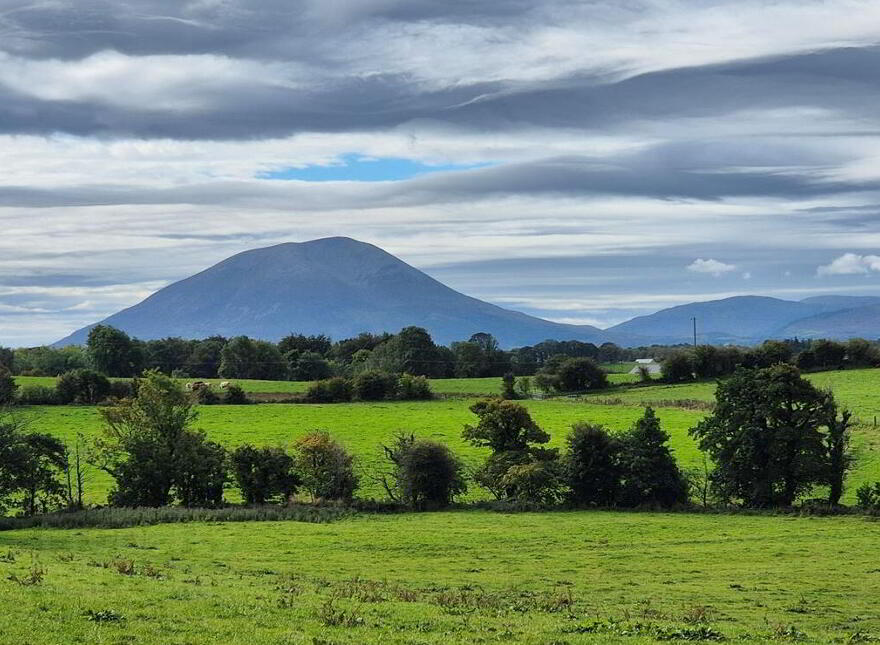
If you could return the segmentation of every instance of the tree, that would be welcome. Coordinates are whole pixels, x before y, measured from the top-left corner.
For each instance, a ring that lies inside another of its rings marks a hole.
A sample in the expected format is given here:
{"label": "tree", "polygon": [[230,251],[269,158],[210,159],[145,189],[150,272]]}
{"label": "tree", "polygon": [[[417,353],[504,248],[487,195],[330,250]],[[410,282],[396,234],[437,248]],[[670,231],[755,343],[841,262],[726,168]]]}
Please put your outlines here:
{"label": "tree", "polygon": [[506,372],[502,378],[501,398],[507,400],[515,400],[519,398],[519,395],[516,388],[516,378],[513,372]]}
{"label": "tree", "polygon": [[592,359],[585,357],[581,358],[571,358],[562,363],[557,372],[557,388],[564,392],[581,392],[598,389],[603,389],[608,387],[607,375]]}
{"label": "tree", "polygon": [[94,369],[109,377],[129,377],[137,375],[143,370],[144,362],[144,355],[142,347],[134,341],[123,331],[107,325],[96,325],[89,333],[87,343],[87,356]]}
{"label": "tree", "polygon": [[60,375],[56,382],[56,390],[59,402],[63,404],[70,404],[93,405],[102,401],[111,394],[111,383],[105,376],[95,371],[87,369],[77,369]]}
{"label": "tree", "polygon": [[829,409],[827,423],[828,431],[825,438],[826,448],[828,452],[828,467],[829,503],[833,506],[838,505],[843,492],[846,475],[852,464],[852,458],[849,451],[849,432],[852,425],[852,416],[850,411],[844,409],[839,417],[835,405],[833,409]]}
{"label": "tree", "polygon": [[66,466],[66,448],[58,438],[47,434],[26,432],[24,424],[10,415],[4,415],[0,420],[0,511],[4,511],[14,504],[18,504],[23,514],[34,515],[40,510],[45,511],[63,501],[64,488],[60,478]]}
{"label": "tree", "polygon": [[583,422],[573,424],[571,432],[566,439],[567,450],[563,459],[565,480],[569,490],[569,498],[573,503],[610,507],[614,505],[620,488],[621,470],[619,462],[620,444],[604,427]]}
{"label": "tree", "polygon": [[96,442],[92,463],[115,479],[115,487],[107,498],[111,504],[118,506],[165,506],[175,498],[183,504],[214,505],[220,503],[225,482],[225,457],[222,447],[207,440],[204,434],[191,428],[198,415],[191,398],[177,382],[157,371],[149,371],[139,386],[135,398],[121,400],[116,405],[100,409],[104,423],[103,434]]}
{"label": "tree", "polygon": [[290,365],[289,372],[290,379],[296,381],[315,381],[329,378],[332,374],[332,369],[329,363],[321,354],[311,351],[300,352],[295,349],[285,355]]}
{"label": "tree", "polygon": [[876,346],[861,338],[853,338],[848,341],[846,345],[846,361],[848,365],[855,367],[873,367],[880,364],[880,353]]}
{"label": "tree", "polygon": [[4,369],[13,374],[15,370],[15,353],[12,349],[0,346],[0,369]]}
{"label": "tree", "polygon": [[320,335],[306,336],[302,334],[290,334],[280,340],[278,344],[278,348],[281,353],[285,355],[293,351],[300,353],[304,353],[308,352],[315,353],[324,358],[331,353],[332,343],[329,337],[325,335]]}
{"label": "tree", "polygon": [[463,438],[475,446],[489,448],[495,453],[530,451],[534,444],[547,444],[551,436],[541,429],[530,416],[527,409],[523,406],[514,402],[497,399],[485,399],[470,406],[470,411],[479,417],[477,426],[465,425],[462,434]]}
{"label": "tree", "polygon": [[475,481],[499,498],[517,495],[517,488],[508,484],[513,480],[504,480],[510,467],[540,461],[553,461],[558,455],[556,450],[545,449],[540,446],[549,442],[550,436],[533,421],[525,407],[513,402],[499,399],[487,399],[471,405],[470,410],[480,418],[477,426],[465,425],[461,436],[472,445],[491,448],[492,453],[481,468],[474,475]]}
{"label": "tree", "polygon": [[482,349],[477,343],[471,342],[454,342],[451,347],[454,356],[455,366],[455,376],[459,378],[474,378],[485,376],[489,370],[489,366],[485,355]]}
{"label": "tree", "polygon": [[199,341],[195,341],[191,352],[187,360],[186,371],[191,377],[200,378],[217,378],[221,360],[222,351],[227,342],[227,338],[215,336]]}
{"label": "tree", "polygon": [[186,371],[190,362],[190,358],[195,342],[173,337],[146,341],[144,345],[144,362],[147,367],[157,369],[169,375],[176,371]]}
{"label": "tree", "polygon": [[691,430],[701,449],[707,451],[717,466],[713,476],[713,486],[725,499],[740,499],[746,506],[757,507],[791,506],[798,497],[816,485],[832,485],[832,454],[834,450],[843,450],[843,456],[834,457],[839,465],[847,452],[841,443],[846,428],[828,425],[837,423],[837,409],[831,394],[817,389],[791,365],[779,364],[769,368],[740,370],[717,387],[715,411]]}
{"label": "tree", "polygon": [[12,405],[16,399],[16,394],[18,387],[10,371],[4,366],[0,364],[0,406]]}
{"label": "tree", "polygon": [[315,500],[328,500],[351,501],[358,486],[358,478],[354,470],[354,458],[337,442],[328,433],[321,431],[314,431],[300,438],[295,442],[296,454],[296,468],[301,477],[303,486]]}
{"label": "tree", "polygon": [[686,352],[676,352],[667,357],[662,363],[661,367],[663,380],[667,382],[673,383],[693,380],[694,376],[694,371],[691,357]]}
{"label": "tree", "polygon": [[532,460],[527,462],[514,464],[507,469],[501,479],[500,485],[506,492],[507,497],[521,502],[546,505],[555,504],[562,498],[564,488],[558,460]]}
{"label": "tree", "polygon": [[257,448],[249,444],[242,444],[231,453],[230,460],[234,479],[246,503],[262,505],[274,500],[286,502],[295,492],[300,481],[294,470],[295,460],[280,447],[269,447]]}
{"label": "tree", "polygon": [[467,487],[463,474],[463,465],[445,444],[423,439],[417,439],[412,435],[402,435],[397,436],[395,443],[390,446],[383,446],[384,453],[391,463],[392,469],[389,475],[382,478],[383,486],[391,498],[416,509],[441,508],[449,506],[455,497],[466,492]]}
{"label": "tree", "polygon": [[239,336],[230,340],[221,351],[221,360],[218,372],[221,378],[238,379],[284,380],[287,376],[288,368],[287,362],[275,345],[265,341],[251,339],[245,336]]}
{"label": "tree", "polygon": [[668,446],[669,435],[661,427],[660,422],[652,408],[647,406],[643,415],[628,432],[620,436],[619,462],[622,476],[621,486],[618,495],[618,503],[623,506],[630,507],[645,505],[668,507],[687,502],[688,486],[686,479],[680,470]]}
{"label": "tree", "polygon": [[395,398],[397,393],[398,385],[398,376],[391,374],[370,370],[358,374],[352,381],[352,387],[353,397],[358,400],[367,401],[378,401]]}

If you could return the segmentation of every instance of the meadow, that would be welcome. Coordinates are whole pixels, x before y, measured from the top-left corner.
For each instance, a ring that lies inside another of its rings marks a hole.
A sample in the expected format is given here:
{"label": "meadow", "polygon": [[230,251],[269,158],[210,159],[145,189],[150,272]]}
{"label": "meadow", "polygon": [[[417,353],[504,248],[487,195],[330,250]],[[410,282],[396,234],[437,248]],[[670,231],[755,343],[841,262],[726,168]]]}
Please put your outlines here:
{"label": "meadow", "polygon": [[842,643],[874,642],[880,635],[880,571],[876,557],[880,523],[857,517],[809,518],[769,516],[593,512],[567,512],[504,514],[482,510],[400,515],[361,515],[329,524],[283,522],[170,525],[110,530],[23,530],[0,533],[0,588],[4,602],[0,641],[5,644],[112,643],[289,645],[491,643],[563,644],[710,641]]}
{"label": "meadow", "polygon": [[[435,392],[447,395],[432,401],[331,404],[322,405],[268,404],[249,406],[202,406],[198,425],[210,438],[232,448],[243,443],[289,446],[296,438],[314,429],[328,430],[359,458],[363,496],[380,498],[384,492],[375,475],[384,466],[381,445],[390,443],[399,431],[439,440],[449,445],[471,466],[476,466],[487,453],[460,440],[464,424],[476,421],[468,409],[475,397],[497,392],[501,387],[499,378],[481,379],[439,379],[431,381]],[[619,386],[593,395],[530,400],[524,402],[538,423],[553,436],[550,446],[561,447],[572,423],[579,421],[597,423],[618,431],[628,428],[641,414],[645,404],[656,407],[677,459],[685,469],[700,470],[703,458],[687,432],[705,416],[714,397],[714,382],[675,385]],[[816,373],[808,376],[815,384],[832,390],[840,403],[853,411],[859,423],[852,432],[852,446],[856,459],[843,499],[852,504],[859,484],[880,480],[880,432],[873,419],[880,414],[880,369]],[[21,411],[33,430],[49,432],[71,442],[79,432],[89,439],[100,432],[101,420],[97,408],[70,406],[31,407]],[[93,503],[103,503],[112,481],[101,472],[91,472],[87,488],[87,500]],[[243,381],[253,392],[305,385],[291,382]],[[465,499],[474,500],[487,497],[485,491],[473,488]]]}
{"label": "meadow", "polygon": [[[289,446],[296,438],[316,428],[330,432],[358,457],[363,486],[361,496],[381,497],[384,493],[374,475],[385,465],[381,445],[391,443],[397,433],[404,432],[446,443],[470,465],[475,466],[488,454],[486,450],[475,448],[461,440],[462,427],[467,423],[476,423],[476,417],[468,409],[474,399],[454,398],[420,402],[349,403],[343,404],[266,404],[246,406],[201,406],[196,426],[204,430],[210,438],[228,447],[244,444]],[[572,423],[580,420],[603,424],[615,430],[626,430],[643,412],[637,406],[613,406],[589,404],[574,398],[524,401],[537,422],[552,435],[552,446],[561,447]],[[89,439],[101,431],[101,419],[97,407],[46,406],[27,408],[19,413],[27,420],[30,430],[53,433],[71,444],[79,432]],[[661,419],[673,438],[671,443],[682,465],[696,467],[700,464],[700,453],[686,431],[702,417],[700,413],[688,410],[670,409],[661,411]],[[103,503],[111,484],[110,478],[100,472],[91,472],[87,488],[89,502]],[[473,489],[468,499],[477,499],[487,496],[484,491]]]}

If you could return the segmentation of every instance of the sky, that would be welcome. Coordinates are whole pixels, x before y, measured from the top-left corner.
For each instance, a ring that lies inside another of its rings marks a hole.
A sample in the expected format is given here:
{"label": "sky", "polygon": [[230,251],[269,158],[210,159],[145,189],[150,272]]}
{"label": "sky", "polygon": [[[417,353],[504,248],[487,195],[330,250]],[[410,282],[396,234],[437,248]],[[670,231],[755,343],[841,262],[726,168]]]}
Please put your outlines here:
{"label": "sky", "polygon": [[556,321],[610,326],[636,315],[691,301],[751,293],[795,299],[821,294],[880,295],[880,3],[872,0],[262,0],[0,0],[0,346],[45,344],[137,302],[158,289],[245,249],[339,235],[374,243],[461,292]]}

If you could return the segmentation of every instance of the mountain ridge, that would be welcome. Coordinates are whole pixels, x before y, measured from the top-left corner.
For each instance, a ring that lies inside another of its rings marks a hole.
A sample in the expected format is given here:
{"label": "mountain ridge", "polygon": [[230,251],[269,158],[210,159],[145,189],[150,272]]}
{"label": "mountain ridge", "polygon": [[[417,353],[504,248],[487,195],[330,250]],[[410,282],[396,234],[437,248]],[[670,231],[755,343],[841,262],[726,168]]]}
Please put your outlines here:
{"label": "mountain ridge", "polygon": [[466,339],[476,332],[491,332],[503,347],[530,345],[549,339],[630,345],[692,343],[692,319],[697,318],[698,342],[717,344],[751,344],[768,338],[815,337],[842,338],[853,329],[868,338],[880,337],[880,296],[813,296],[799,301],[749,295],[679,305],[635,318],[603,330],[592,326],[557,323],[482,301],[454,290],[376,246],[346,237],[330,237],[304,242],[291,242],[244,251],[157,291],[140,302],[55,342],[55,346],[85,343],[89,330],[97,324],[110,324],[144,340],[173,336],[196,338],[245,335],[275,341],[289,333],[326,334],[339,340],[363,332],[396,332],[409,325],[425,327],[440,344]]}

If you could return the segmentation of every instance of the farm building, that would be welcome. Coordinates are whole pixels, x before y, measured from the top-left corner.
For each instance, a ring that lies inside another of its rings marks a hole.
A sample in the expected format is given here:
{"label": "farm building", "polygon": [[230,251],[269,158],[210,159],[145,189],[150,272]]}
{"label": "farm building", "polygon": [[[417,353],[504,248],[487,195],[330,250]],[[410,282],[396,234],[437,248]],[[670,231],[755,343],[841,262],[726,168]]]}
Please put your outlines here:
{"label": "farm building", "polygon": [[637,375],[642,367],[647,368],[649,374],[653,375],[661,373],[661,367],[659,362],[652,358],[646,358],[642,359],[636,359],[636,366],[628,374]]}

